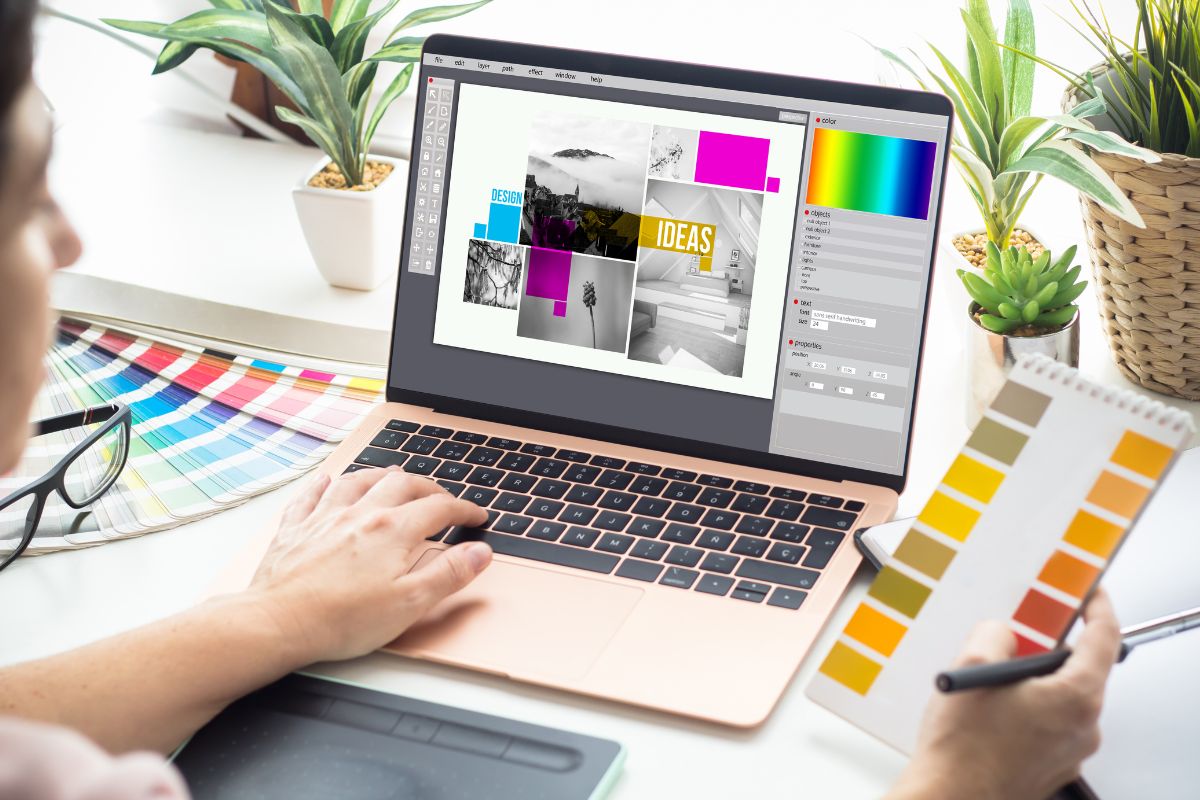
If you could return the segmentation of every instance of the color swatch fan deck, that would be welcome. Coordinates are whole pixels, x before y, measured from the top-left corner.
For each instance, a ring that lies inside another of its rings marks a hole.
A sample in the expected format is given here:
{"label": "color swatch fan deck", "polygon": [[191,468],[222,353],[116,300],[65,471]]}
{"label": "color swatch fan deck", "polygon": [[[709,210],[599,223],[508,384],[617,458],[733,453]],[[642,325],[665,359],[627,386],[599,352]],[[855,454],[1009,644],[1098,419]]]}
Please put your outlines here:
{"label": "color swatch fan deck", "polygon": [[923,710],[934,689],[934,675],[952,665],[974,624],[985,619],[1006,619],[1017,638],[1019,654],[1044,652],[1061,644],[1094,586],[1194,428],[1188,414],[1122,390],[1105,389],[1080,378],[1076,371],[1039,356],[1021,360],[897,549],[893,561],[881,571],[820,666],[807,691],[810,697],[903,751],[912,753]]}

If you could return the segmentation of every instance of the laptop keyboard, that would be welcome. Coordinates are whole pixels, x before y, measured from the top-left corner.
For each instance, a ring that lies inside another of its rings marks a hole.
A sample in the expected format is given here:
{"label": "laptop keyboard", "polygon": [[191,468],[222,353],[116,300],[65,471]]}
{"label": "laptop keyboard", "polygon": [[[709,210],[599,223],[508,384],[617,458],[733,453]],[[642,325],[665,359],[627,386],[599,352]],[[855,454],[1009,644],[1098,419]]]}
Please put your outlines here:
{"label": "laptop keyboard", "polygon": [[453,494],[488,509],[488,521],[479,528],[452,528],[430,538],[450,544],[485,540],[496,553],[786,609],[798,609],[865,506],[863,502],[646,463],[401,420],[391,420],[345,471],[394,466],[431,478]]}

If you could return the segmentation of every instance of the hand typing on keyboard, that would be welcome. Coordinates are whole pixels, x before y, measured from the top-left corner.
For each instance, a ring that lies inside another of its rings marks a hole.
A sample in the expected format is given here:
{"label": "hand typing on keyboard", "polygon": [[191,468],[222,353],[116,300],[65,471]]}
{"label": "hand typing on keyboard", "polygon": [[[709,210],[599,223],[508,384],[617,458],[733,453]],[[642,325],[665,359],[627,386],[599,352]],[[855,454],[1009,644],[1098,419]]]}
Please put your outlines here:
{"label": "hand typing on keyboard", "polygon": [[477,541],[450,548],[416,571],[409,570],[424,551],[424,540],[451,525],[481,525],[488,515],[477,504],[456,498],[432,481],[394,469],[376,469],[345,475],[331,481],[322,475],[310,483],[286,509],[278,534],[260,565],[250,587],[286,631],[286,639],[304,648],[308,659],[304,663],[353,657],[373,651],[393,640],[442,599],[469,584],[491,561],[491,549]]}

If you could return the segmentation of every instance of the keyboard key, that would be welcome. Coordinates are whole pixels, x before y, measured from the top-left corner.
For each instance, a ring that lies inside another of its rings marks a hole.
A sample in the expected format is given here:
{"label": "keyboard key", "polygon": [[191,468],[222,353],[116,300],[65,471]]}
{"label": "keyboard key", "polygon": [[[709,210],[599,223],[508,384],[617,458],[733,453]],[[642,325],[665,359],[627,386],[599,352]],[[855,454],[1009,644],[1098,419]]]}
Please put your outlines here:
{"label": "keyboard key", "polygon": [[695,548],[686,547],[682,545],[675,545],[668,554],[665,559],[667,563],[675,564],[680,566],[693,567],[699,562],[703,555],[703,551]]}
{"label": "keyboard key", "polygon": [[534,476],[509,472],[502,480],[498,486],[502,489],[517,492],[529,492],[536,483],[538,479]]}
{"label": "keyboard key", "polygon": [[556,517],[564,507],[563,503],[548,499],[534,499],[528,507],[526,512],[534,516],[548,519],[552,519]]}
{"label": "keyboard key", "polygon": [[804,500],[806,496],[806,492],[800,490],[783,487],[773,487],[769,493],[771,497],[795,502],[799,502]]}
{"label": "keyboard key", "polygon": [[669,485],[663,495],[666,499],[683,502],[692,502],[703,488],[695,484],[678,482],[674,482]]}
{"label": "keyboard key", "polygon": [[806,501],[810,504],[820,506],[832,508],[840,508],[845,502],[844,498],[821,494],[810,494]]}
{"label": "keyboard key", "polygon": [[481,466],[475,468],[467,478],[466,482],[470,484],[486,486],[495,486],[503,477],[505,473],[499,470]]}
{"label": "keyboard key", "polygon": [[452,439],[456,441],[463,442],[471,445],[484,444],[488,438],[486,435],[477,433],[462,431],[458,431],[453,435]]}
{"label": "keyboard key", "polygon": [[816,506],[808,506],[800,520],[805,523],[817,526],[842,530],[850,530],[857,515],[849,512]]}
{"label": "keyboard key", "polygon": [[773,525],[775,524],[773,520],[761,517],[756,517],[748,515],[742,517],[736,526],[736,532],[759,536],[766,536],[770,531]]}
{"label": "keyboard key", "polygon": [[747,580],[741,580],[738,584],[736,588],[740,590],[764,595],[769,592],[772,587],[766,584]]}
{"label": "keyboard key", "polygon": [[558,478],[568,466],[568,462],[544,457],[537,460],[532,468],[531,472],[536,475],[551,478]]}
{"label": "keyboard key", "polygon": [[405,452],[427,455],[431,454],[440,444],[442,440],[425,436],[415,435],[409,437],[402,447]]}
{"label": "keyboard key", "polygon": [[484,507],[489,506],[496,497],[498,493],[496,490],[479,486],[468,486],[461,495],[461,498],[468,500]]}
{"label": "keyboard key", "polygon": [[844,506],[844,510],[852,512],[861,512],[865,507],[864,503],[860,501],[848,501]]}
{"label": "keyboard key", "polygon": [[461,442],[451,441],[443,441],[434,452],[433,455],[439,458],[458,461],[463,459],[471,449],[470,445]]}
{"label": "keyboard key", "polygon": [[436,482],[445,489],[452,495],[456,497],[460,496],[467,487],[464,484],[447,480],[437,480]]}
{"label": "keyboard key", "polygon": [[596,514],[597,510],[591,507],[578,505],[568,505],[558,518],[561,521],[577,525],[589,525]]}
{"label": "keyboard key", "polygon": [[426,541],[430,541],[434,542],[441,541],[449,531],[449,528],[446,528],[431,536],[426,537]]}
{"label": "keyboard key", "polygon": [[837,548],[845,537],[844,533],[821,528],[814,528],[808,536],[806,544],[815,549],[824,549],[833,550]]}
{"label": "keyboard key", "polygon": [[407,472],[424,476],[432,474],[437,467],[442,463],[439,459],[434,458],[430,456],[412,456],[406,463],[403,468]]}
{"label": "keyboard key", "polygon": [[769,498],[763,496],[750,494],[739,494],[731,506],[732,509],[741,512],[755,514],[761,514],[768,506],[770,502]]}
{"label": "keyboard key", "polygon": [[519,512],[523,511],[531,499],[528,495],[515,494],[508,492],[503,492],[493,504],[493,507],[502,511],[513,512]]}
{"label": "keyboard key", "polygon": [[425,425],[419,431],[423,435],[445,439],[449,438],[453,435],[454,431],[448,428],[430,425]]}
{"label": "keyboard key", "polygon": [[644,540],[638,540],[633,549],[631,555],[635,557],[656,561],[662,558],[669,548],[667,544],[660,541]]}
{"label": "keyboard key", "polygon": [[629,462],[624,469],[630,472],[643,475],[656,475],[662,470],[659,466],[641,462]]}
{"label": "keyboard key", "polygon": [[664,541],[686,544],[690,544],[694,541],[700,530],[698,527],[677,523],[672,523],[667,528],[660,538]]}
{"label": "keyboard key", "polygon": [[633,522],[629,527],[628,532],[639,536],[650,537],[657,537],[664,527],[666,523],[661,520],[644,518],[634,518]]}
{"label": "keyboard key", "polygon": [[542,497],[546,497],[554,499],[559,499],[565,494],[569,487],[567,483],[546,478],[542,478],[534,487],[531,491],[532,494]]}
{"label": "keyboard key", "polygon": [[718,550],[726,550],[734,540],[734,534],[713,530],[705,530],[696,541],[696,545],[707,549]]}
{"label": "keyboard key", "polygon": [[537,456],[550,456],[555,452],[555,448],[547,445],[532,443],[527,443],[520,448],[521,452]]}
{"label": "keyboard key", "polygon": [[631,559],[625,559],[616,572],[616,576],[647,582],[655,582],[662,570],[661,566]]}
{"label": "keyboard key", "polygon": [[740,577],[780,584],[803,589],[811,589],[820,573],[807,569],[789,566],[766,561],[743,560],[736,573]]}
{"label": "keyboard key", "polygon": [[791,564],[797,564],[804,553],[805,548],[798,546],[780,542],[773,545],[766,557],[768,560]]}
{"label": "keyboard key", "polygon": [[600,506],[608,509],[625,511],[630,509],[633,505],[636,499],[636,495],[615,491],[608,491],[599,502]]}
{"label": "keyboard key", "polygon": [[620,512],[610,511],[602,511],[595,519],[592,524],[596,527],[604,530],[613,531],[623,531],[630,520],[632,516]]}
{"label": "keyboard key", "polygon": [[490,529],[495,522],[499,519],[500,513],[493,509],[486,509],[487,518],[486,522],[479,527]]}
{"label": "keyboard key", "polygon": [[772,532],[770,538],[780,541],[796,543],[802,542],[810,530],[809,526],[797,523],[779,522]]}
{"label": "keyboard key", "polygon": [[600,534],[598,531],[583,527],[574,526],[569,528],[560,541],[565,544],[583,548],[589,548],[595,543]]}
{"label": "keyboard key", "polygon": [[391,430],[407,433],[414,433],[419,430],[420,426],[416,423],[402,420],[391,420],[386,427]]}
{"label": "keyboard key", "polygon": [[707,506],[719,508],[727,508],[735,496],[734,492],[715,488],[708,488],[701,492],[696,502]]}
{"label": "keyboard key", "polygon": [[513,452],[509,452],[498,461],[497,466],[502,469],[518,472],[524,472],[528,470],[535,460],[533,456],[526,454]]}
{"label": "keyboard key", "polygon": [[491,437],[486,444],[491,447],[507,450],[517,450],[521,448],[522,442],[511,439],[499,437]]}
{"label": "keyboard key", "polygon": [[706,509],[701,506],[682,503],[675,503],[667,514],[667,518],[671,520],[683,522],[698,522],[701,518]]}
{"label": "keyboard key", "polygon": [[731,530],[739,517],[738,513],[716,509],[709,509],[701,520],[700,524],[704,526],[716,528],[724,530]]}
{"label": "keyboard key", "polygon": [[653,517],[660,517],[668,510],[670,503],[665,499],[643,496],[638,499],[634,505],[632,511],[636,514]]}
{"label": "keyboard key", "polygon": [[639,476],[634,479],[628,487],[629,491],[644,495],[655,496],[659,495],[666,486],[668,482],[661,478],[645,476]]}
{"label": "keyboard key", "polygon": [[670,468],[662,470],[661,477],[671,481],[690,482],[694,481],[697,476],[696,472],[673,468]]}
{"label": "keyboard key", "polygon": [[599,467],[583,464],[575,464],[567,469],[562,476],[565,480],[585,484],[591,484],[602,472]]}
{"label": "keyboard key", "polygon": [[408,456],[394,451],[380,448],[366,447],[355,460],[356,463],[371,466],[381,467],[400,466],[407,460]]}
{"label": "keyboard key", "polygon": [[524,537],[517,537],[486,531],[456,527],[444,540],[451,545],[466,541],[483,541],[491,546],[496,553],[607,574],[615,569],[620,559],[610,554],[559,545]]}
{"label": "keyboard key", "polygon": [[735,482],[733,489],[739,492],[744,492],[757,495],[765,495],[770,488],[765,484],[740,480]]}
{"label": "keyboard key", "polygon": [[464,479],[469,475],[473,468],[469,465],[455,462],[443,462],[441,466],[435,471],[435,477],[458,481]]}
{"label": "keyboard key", "polygon": [[586,464],[592,457],[591,454],[568,449],[559,449],[555,455],[556,458],[574,462]]}
{"label": "keyboard key", "polygon": [[757,603],[761,603],[765,597],[765,593],[750,592],[736,587],[730,595],[730,596],[736,599]]}
{"label": "keyboard key", "polygon": [[768,600],[768,605],[790,609],[795,609],[799,608],[808,593],[802,591],[781,587],[777,587]]}
{"label": "keyboard key", "polygon": [[699,580],[695,587],[695,591],[722,596],[726,595],[729,591],[733,584],[733,579],[719,575],[704,574]]}
{"label": "keyboard key", "polygon": [[556,541],[566,528],[564,524],[547,520],[534,520],[528,530],[527,536],[547,541]]}
{"label": "keyboard key", "polygon": [[521,535],[528,529],[532,521],[530,518],[511,514],[504,514],[489,528],[495,531],[515,535]]}
{"label": "keyboard key", "polygon": [[830,549],[810,549],[808,554],[803,561],[803,566],[815,569],[822,569],[826,567],[834,554],[835,551]]}
{"label": "keyboard key", "polygon": [[366,465],[360,464],[351,464],[344,469],[342,473],[343,475],[352,473],[366,469],[370,469],[373,468]]}
{"label": "keyboard key", "polygon": [[408,438],[407,435],[399,432],[385,429],[376,435],[369,444],[374,447],[396,450]]}
{"label": "keyboard key", "polygon": [[489,467],[495,465],[498,460],[503,456],[503,451],[494,448],[483,446],[475,446],[468,455],[464,459],[467,463]]}
{"label": "keyboard key", "polygon": [[699,576],[698,572],[678,567],[668,567],[659,583],[665,585],[688,590]]}
{"label": "keyboard key", "polygon": [[591,463],[602,468],[618,470],[623,468],[626,464],[625,460],[603,455],[592,456]]}
{"label": "keyboard key", "polygon": [[700,566],[703,570],[725,574],[731,573],[739,560],[736,556],[718,553],[710,553],[705,556],[703,561]]}
{"label": "keyboard key", "polygon": [[622,554],[629,550],[635,540],[631,537],[615,533],[608,533],[601,536],[600,539],[596,545],[596,549],[601,551]]}
{"label": "keyboard key", "polygon": [[722,489],[728,489],[733,485],[733,481],[725,477],[705,474],[698,477],[696,482],[705,486],[714,487]]}
{"label": "keyboard key", "polygon": [[798,519],[803,509],[803,504],[797,502],[778,499],[772,501],[766,512],[768,516],[791,521]]}
{"label": "keyboard key", "polygon": [[625,472],[614,470],[605,470],[595,484],[607,489],[624,490],[634,478],[632,474]]}
{"label": "keyboard key", "polygon": [[743,556],[756,557],[760,557],[765,553],[768,548],[768,542],[762,539],[748,536],[740,536],[731,548],[732,553]]}
{"label": "keyboard key", "polygon": [[581,503],[589,505],[595,504],[603,494],[603,490],[598,487],[585,485],[576,484],[571,486],[566,495],[565,499],[571,502]]}

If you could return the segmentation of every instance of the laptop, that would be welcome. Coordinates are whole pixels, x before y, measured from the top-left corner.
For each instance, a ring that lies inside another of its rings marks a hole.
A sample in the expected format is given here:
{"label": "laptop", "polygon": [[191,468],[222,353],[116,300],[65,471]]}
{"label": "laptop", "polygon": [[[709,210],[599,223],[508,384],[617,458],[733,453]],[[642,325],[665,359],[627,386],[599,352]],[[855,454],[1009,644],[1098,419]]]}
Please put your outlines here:
{"label": "laptop", "polygon": [[952,111],[942,95],[435,34],[424,44],[386,402],[323,465],[331,474],[398,465],[490,510],[485,529],[441,532],[418,564],[458,541],[486,540],[496,553],[492,567],[388,648],[395,653],[733,726],[754,727],[769,715],[860,563],[850,534],[892,517],[906,475]]}

